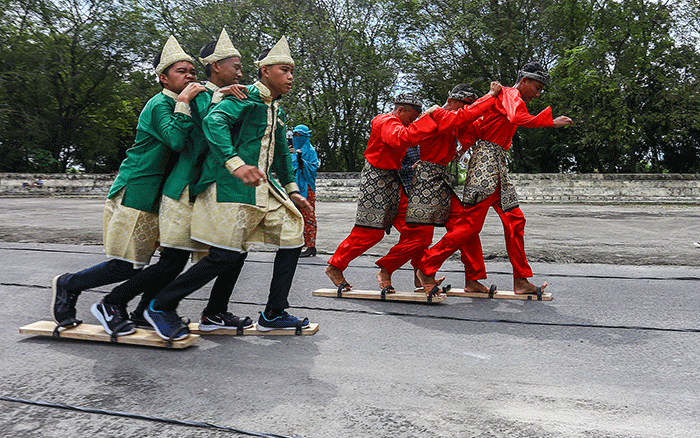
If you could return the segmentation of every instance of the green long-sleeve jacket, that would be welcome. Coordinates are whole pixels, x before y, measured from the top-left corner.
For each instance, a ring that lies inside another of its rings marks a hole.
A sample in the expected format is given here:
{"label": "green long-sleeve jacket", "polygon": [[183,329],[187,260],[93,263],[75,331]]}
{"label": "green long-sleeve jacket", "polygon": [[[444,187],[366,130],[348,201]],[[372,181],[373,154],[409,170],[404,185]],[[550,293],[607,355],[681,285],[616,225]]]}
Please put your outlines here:
{"label": "green long-sleeve jacket", "polygon": [[164,180],[177,159],[177,154],[185,148],[194,125],[189,106],[183,103],[176,103],[177,94],[165,89],[151,98],[142,111],[139,117],[134,145],[127,152],[127,156],[120,166],[118,174],[108,194],[108,198],[115,196],[121,189],[125,188],[122,205],[147,212],[157,213]]}
{"label": "green long-sleeve jacket", "polygon": [[[195,195],[201,192],[212,183],[216,183],[217,193],[217,202],[230,202],[262,206],[266,206],[269,193],[267,189],[248,187],[231,173],[243,164],[255,166],[267,175],[272,191],[283,200],[288,200],[287,194],[298,192],[286,138],[285,114],[279,106],[279,99],[272,100],[268,89],[260,81],[248,87],[248,100],[243,100],[227,97],[211,108],[203,123],[203,130],[210,147],[203,168],[202,175],[194,190]],[[271,177],[273,170],[279,180],[279,183]]]}
{"label": "green long-sleeve jacket", "polygon": [[[194,125],[190,133],[190,140],[184,150],[180,152],[179,156],[172,170],[165,181],[162,192],[163,195],[175,200],[179,199],[183,191],[188,185],[191,187],[196,183],[201,175],[202,166],[208,150],[208,146],[202,130],[202,123],[203,119],[208,113],[214,91],[208,85],[212,83],[207,83],[208,88],[204,91],[199,93],[190,103]],[[195,198],[191,196],[192,200]]]}

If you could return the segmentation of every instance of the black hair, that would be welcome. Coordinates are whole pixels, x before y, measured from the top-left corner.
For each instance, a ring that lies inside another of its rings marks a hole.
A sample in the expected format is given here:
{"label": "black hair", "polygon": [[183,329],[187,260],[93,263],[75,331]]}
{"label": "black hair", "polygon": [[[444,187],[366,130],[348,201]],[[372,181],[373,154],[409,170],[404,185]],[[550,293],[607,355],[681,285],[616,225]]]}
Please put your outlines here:
{"label": "black hair", "polygon": [[[271,49],[272,48],[268,48],[260,52],[260,53],[258,56],[257,61],[260,61],[264,59],[269,53]],[[258,79],[260,79],[262,78],[262,74],[261,69],[258,69]]]}
{"label": "black hair", "polygon": [[[210,55],[214,53],[217,44],[217,40],[210,42],[205,45],[200,49],[199,54],[199,58],[205,58]],[[205,77],[209,78],[211,75],[211,64],[207,64],[204,68]]]}
{"label": "black hair", "polygon": [[[158,52],[154,57],[152,61],[152,65],[154,69],[156,69],[160,63],[161,57],[161,52]],[[162,72],[161,73],[167,74],[172,65],[170,65]],[[159,78],[158,77],[158,81],[162,88],[163,87],[164,87],[163,83],[161,82]]]}

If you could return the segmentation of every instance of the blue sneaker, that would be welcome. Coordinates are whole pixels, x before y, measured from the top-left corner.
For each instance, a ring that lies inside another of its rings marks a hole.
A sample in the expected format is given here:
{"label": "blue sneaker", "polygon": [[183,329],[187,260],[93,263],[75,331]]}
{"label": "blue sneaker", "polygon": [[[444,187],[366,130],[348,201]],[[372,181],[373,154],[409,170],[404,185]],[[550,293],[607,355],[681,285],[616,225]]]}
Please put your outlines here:
{"label": "blue sneaker", "polygon": [[162,339],[176,341],[184,339],[189,336],[189,330],[187,326],[179,316],[176,311],[158,311],[153,309],[153,305],[154,299],[143,313],[144,318],[152,325],[156,332]]}
{"label": "blue sneaker", "polygon": [[260,312],[260,316],[257,325],[258,331],[285,330],[293,330],[299,327],[304,328],[309,326],[309,322],[308,318],[300,319],[291,315],[285,311],[283,314],[272,319],[268,319],[265,314],[265,312]]}

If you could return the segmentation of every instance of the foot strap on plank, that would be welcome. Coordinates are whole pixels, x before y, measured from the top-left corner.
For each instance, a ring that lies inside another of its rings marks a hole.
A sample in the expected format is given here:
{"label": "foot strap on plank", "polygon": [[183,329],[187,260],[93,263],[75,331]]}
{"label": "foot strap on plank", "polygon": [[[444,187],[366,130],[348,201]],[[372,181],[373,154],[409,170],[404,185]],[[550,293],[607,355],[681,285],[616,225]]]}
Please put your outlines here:
{"label": "foot strap on plank", "polygon": [[428,295],[427,296],[427,302],[431,303],[432,301],[433,296],[436,296],[440,290],[438,285],[435,285],[430,291]]}
{"label": "foot strap on plank", "polygon": [[395,292],[395,289],[392,287],[394,286],[388,285],[390,286],[386,286],[381,290],[380,295],[381,302],[382,301],[386,301],[386,293],[390,291]]}
{"label": "foot strap on plank", "polygon": [[166,348],[171,350],[172,346],[172,342],[176,340],[175,338],[181,334],[184,333],[188,333],[189,329],[188,330],[188,326],[183,324],[179,328],[174,331],[166,342]]}
{"label": "foot strap on plank", "polygon": [[71,327],[71,328],[79,325],[82,324],[82,320],[81,320],[74,318],[67,318],[56,325],[55,329],[53,331],[53,337],[60,337],[60,329],[63,328]]}
{"label": "foot strap on plank", "polygon": [[118,343],[118,334],[122,328],[123,328],[131,323],[133,323],[129,320],[124,320],[119,324],[112,330],[112,334],[110,336],[110,342],[113,343]]}
{"label": "foot strap on plank", "polygon": [[348,286],[349,286],[349,284],[345,282],[341,282],[338,286],[337,293],[337,298],[343,298],[342,293],[345,287]]}
{"label": "foot strap on plank", "polygon": [[491,298],[493,298],[494,294],[497,290],[497,286],[494,284],[492,284],[489,289],[488,293],[488,297]]}

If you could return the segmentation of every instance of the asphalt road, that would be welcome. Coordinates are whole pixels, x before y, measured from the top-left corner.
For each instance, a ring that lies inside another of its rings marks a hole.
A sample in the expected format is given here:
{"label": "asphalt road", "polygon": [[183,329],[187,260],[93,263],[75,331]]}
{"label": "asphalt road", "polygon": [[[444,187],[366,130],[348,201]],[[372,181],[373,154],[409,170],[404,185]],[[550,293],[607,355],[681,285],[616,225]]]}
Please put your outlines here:
{"label": "asphalt road", "polygon": [[[0,313],[0,437],[98,437],[135,436],[164,437],[291,436],[309,437],[694,437],[700,429],[700,367],[700,322],[698,254],[691,241],[700,239],[700,211],[697,207],[561,205],[523,204],[527,219],[526,244],[537,282],[548,281],[555,300],[542,302],[449,298],[439,305],[425,305],[313,297],[312,290],[331,286],[323,271],[327,256],[352,228],[353,204],[320,203],[318,207],[320,256],[300,262],[290,299],[293,313],[321,324],[316,336],[262,337],[205,336],[191,349],[176,351],[19,335],[18,327],[50,316],[50,282],[53,275],[81,269],[104,260],[100,245],[102,201],[70,199],[0,199],[0,298],[4,304]],[[256,317],[266,298],[273,254],[269,252],[252,252],[229,304],[232,312]],[[491,212],[482,236],[490,282],[508,290],[511,280],[497,216]],[[357,289],[376,288],[374,261],[397,239],[395,232],[366,255],[353,262],[346,273]],[[85,291],[78,302],[78,316],[96,324],[88,308],[111,289],[107,287]],[[179,313],[197,319],[210,290],[207,286],[184,301]],[[442,272],[454,287],[463,286],[459,260],[449,260]],[[398,290],[411,288],[413,271],[404,268],[393,277]]]}

